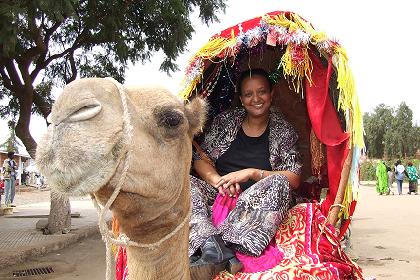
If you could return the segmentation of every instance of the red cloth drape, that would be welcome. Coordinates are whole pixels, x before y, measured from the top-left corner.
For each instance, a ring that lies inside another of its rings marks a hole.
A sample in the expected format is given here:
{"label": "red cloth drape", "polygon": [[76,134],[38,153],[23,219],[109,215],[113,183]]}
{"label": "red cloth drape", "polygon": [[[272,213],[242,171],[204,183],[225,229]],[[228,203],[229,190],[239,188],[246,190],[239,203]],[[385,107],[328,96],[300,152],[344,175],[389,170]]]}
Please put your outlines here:
{"label": "red cloth drape", "polygon": [[328,62],[328,67],[323,66],[320,58],[311,51],[308,52],[313,65],[312,78],[312,86],[307,79],[305,84],[306,90],[306,101],[308,114],[311,121],[312,127],[316,135],[322,143],[326,145],[329,189],[326,199],[322,204],[322,213],[327,216],[329,208],[334,202],[337,192],[344,161],[349,151],[348,146],[349,135],[342,130],[337,113],[329,96],[329,84],[332,68],[332,62],[330,58]]}

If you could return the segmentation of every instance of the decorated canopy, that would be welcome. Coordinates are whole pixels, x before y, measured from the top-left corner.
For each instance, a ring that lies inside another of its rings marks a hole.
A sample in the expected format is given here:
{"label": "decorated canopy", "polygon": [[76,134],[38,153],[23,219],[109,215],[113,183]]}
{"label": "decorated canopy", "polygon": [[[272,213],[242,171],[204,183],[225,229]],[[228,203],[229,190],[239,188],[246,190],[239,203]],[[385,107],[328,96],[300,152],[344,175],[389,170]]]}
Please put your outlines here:
{"label": "decorated canopy", "polygon": [[[314,28],[311,24],[294,13],[276,11],[238,24],[215,35],[192,57],[186,70],[184,84],[181,94],[183,98],[188,99],[194,96],[200,96],[207,99],[210,106],[209,119],[211,120],[216,114],[233,106],[237,103],[236,83],[241,71],[251,68],[263,68],[268,72],[272,81],[276,84],[274,105],[278,106],[298,131],[306,165],[305,182],[311,182],[310,178],[316,178],[321,187],[328,187],[328,194],[322,204],[324,215],[329,215],[329,210],[336,209],[335,216],[339,211],[347,218],[352,215],[357,197],[358,175],[358,157],[364,145],[362,119],[352,73],[349,67],[347,54],[342,46],[335,40],[328,38],[326,34]],[[323,174],[327,180],[322,180]]]}

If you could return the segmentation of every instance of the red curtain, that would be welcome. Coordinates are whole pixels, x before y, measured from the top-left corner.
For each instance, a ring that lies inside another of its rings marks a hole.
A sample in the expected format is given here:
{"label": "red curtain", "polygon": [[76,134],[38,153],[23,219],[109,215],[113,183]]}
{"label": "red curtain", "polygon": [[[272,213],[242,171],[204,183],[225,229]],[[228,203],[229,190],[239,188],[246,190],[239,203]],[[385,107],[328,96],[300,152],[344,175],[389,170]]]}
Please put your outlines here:
{"label": "red curtain", "polygon": [[349,151],[348,146],[349,135],[342,130],[336,110],[329,96],[329,84],[332,68],[332,62],[330,58],[328,62],[328,67],[323,66],[320,58],[316,55],[314,51],[310,51],[309,55],[313,65],[312,78],[312,86],[306,78],[306,99],[307,109],[314,132],[321,142],[326,145],[329,188],[326,199],[322,204],[322,211],[324,215],[328,214],[329,207],[333,204],[336,196],[341,175],[341,171],[343,166],[344,161]]}

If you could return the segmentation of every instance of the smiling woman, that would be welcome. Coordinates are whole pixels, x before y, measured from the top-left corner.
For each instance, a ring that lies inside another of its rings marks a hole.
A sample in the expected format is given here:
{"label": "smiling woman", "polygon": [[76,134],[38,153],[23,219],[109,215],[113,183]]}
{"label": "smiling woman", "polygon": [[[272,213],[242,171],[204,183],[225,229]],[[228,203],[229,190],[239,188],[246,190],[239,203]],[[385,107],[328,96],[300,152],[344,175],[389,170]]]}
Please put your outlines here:
{"label": "smiling woman", "polygon": [[[252,69],[241,73],[237,86],[240,90],[241,108],[226,111],[216,117],[201,146],[205,154],[209,155],[210,162],[199,154],[194,159],[194,169],[201,178],[191,177],[191,187],[193,206],[190,227],[190,240],[189,255],[198,254],[198,259],[193,259],[192,270],[222,264],[233,258],[234,251],[251,256],[259,256],[269,243],[287,212],[291,203],[291,190],[299,186],[302,163],[296,148],[297,135],[292,126],[276,111],[271,109],[273,94],[273,88],[267,72],[261,69]],[[232,197],[234,201],[228,217],[223,223],[214,220],[218,212],[223,211],[223,205],[218,203],[226,196]],[[225,242],[230,244],[230,248],[225,246]],[[231,267],[231,273],[237,272]],[[212,275],[215,270],[209,270]],[[220,196],[217,200],[217,192]],[[219,268],[224,269],[223,265]]]}

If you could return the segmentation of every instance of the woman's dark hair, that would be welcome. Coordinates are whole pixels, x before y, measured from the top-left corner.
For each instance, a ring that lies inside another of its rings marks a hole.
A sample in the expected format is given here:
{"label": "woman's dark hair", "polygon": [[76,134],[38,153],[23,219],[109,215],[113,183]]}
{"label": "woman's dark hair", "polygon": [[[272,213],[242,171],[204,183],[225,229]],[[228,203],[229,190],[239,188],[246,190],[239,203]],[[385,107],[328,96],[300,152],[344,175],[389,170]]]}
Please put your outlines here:
{"label": "woman's dark hair", "polygon": [[9,158],[13,158],[14,154],[14,152],[12,151],[10,151],[7,153],[8,157]]}
{"label": "woman's dark hair", "polygon": [[266,79],[269,84],[270,91],[272,90],[273,86],[273,84],[269,77],[269,75],[264,69],[258,68],[254,68],[256,69],[250,69],[242,72],[240,76],[239,77],[237,84],[237,88],[240,96],[242,94],[241,92],[241,88],[243,81],[247,78],[257,75],[262,77]]}
{"label": "woman's dark hair", "polygon": [[397,160],[396,165],[400,165],[401,164],[401,160]]}
{"label": "woman's dark hair", "polygon": [[408,165],[409,166],[413,166],[413,163],[412,162],[408,162],[407,166]]}

